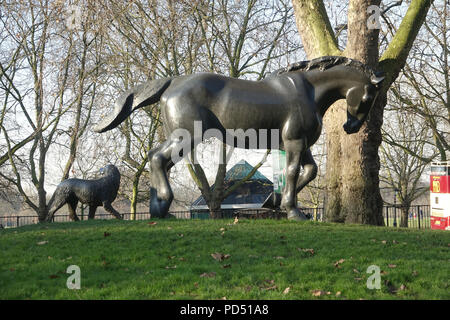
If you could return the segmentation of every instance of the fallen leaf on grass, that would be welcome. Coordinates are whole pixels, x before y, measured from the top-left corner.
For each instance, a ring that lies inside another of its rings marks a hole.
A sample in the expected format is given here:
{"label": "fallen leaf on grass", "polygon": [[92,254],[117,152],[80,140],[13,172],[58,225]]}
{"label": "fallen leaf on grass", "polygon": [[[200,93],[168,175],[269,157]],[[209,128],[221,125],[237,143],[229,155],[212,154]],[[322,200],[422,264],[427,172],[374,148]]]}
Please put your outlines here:
{"label": "fallen leaf on grass", "polygon": [[264,280],[263,283],[259,288],[263,290],[273,290],[277,289],[277,287],[274,280],[270,280],[266,279],[268,280]]}
{"label": "fallen leaf on grass", "polygon": [[217,275],[216,274],[215,272],[210,272],[208,273],[204,273],[199,276],[202,277],[209,278],[213,278]]}
{"label": "fallen leaf on grass", "polygon": [[17,269],[14,268],[10,268],[10,271],[13,272]]}
{"label": "fallen leaf on grass", "polygon": [[407,289],[407,288],[403,283],[398,290],[401,291],[403,291]]}
{"label": "fallen leaf on grass", "polygon": [[111,233],[105,232],[104,233],[104,237],[107,237],[111,235]]}
{"label": "fallen leaf on grass", "polygon": [[356,281],[361,281],[363,279],[361,278],[355,278]]}
{"label": "fallen leaf on grass", "polygon": [[283,294],[288,294],[290,290],[290,287],[287,287],[283,292]]}
{"label": "fallen leaf on grass", "polygon": [[308,252],[312,255],[313,255],[315,254],[314,249],[310,248],[298,248],[299,251]]}
{"label": "fallen leaf on grass", "polygon": [[231,268],[231,264],[225,264],[227,265],[223,265],[222,268]]}
{"label": "fallen leaf on grass", "polygon": [[332,293],[328,291],[318,290],[313,290],[312,293],[313,296],[318,297],[326,295],[330,295]]}
{"label": "fallen leaf on grass", "polygon": [[220,228],[219,231],[223,231],[222,232],[227,230],[224,228]]}
{"label": "fallen leaf on grass", "polygon": [[389,264],[388,267],[391,268],[395,268],[398,266],[394,264]]}
{"label": "fallen leaf on grass", "polygon": [[148,225],[155,225],[158,223],[153,221],[152,222],[148,222]]}
{"label": "fallen leaf on grass", "polygon": [[280,259],[278,260],[284,259],[285,259],[285,258],[281,256],[277,256],[277,257],[274,258],[276,259]]}
{"label": "fallen leaf on grass", "polygon": [[274,286],[266,287],[261,288],[261,289],[269,291],[269,290],[273,290],[277,289],[277,287],[275,284]]}
{"label": "fallen leaf on grass", "polygon": [[38,245],[44,245],[48,243],[48,241],[41,241],[36,244]]}
{"label": "fallen leaf on grass", "polygon": [[417,271],[413,271],[412,274],[413,276],[417,276],[418,274],[418,272]]}
{"label": "fallen leaf on grass", "polygon": [[227,254],[223,255],[225,254],[219,253],[212,253],[211,255],[214,259],[218,261],[222,261],[231,257],[231,255]]}
{"label": "fallen leaf on grass", "polygon": [[359,274],[360,273],[359,270],[358,271],[355,267],[353,270],[354,273],[358,273]]}
{"label": "fallen leaf on grass", "polygon": [[175,269],[178,267],[175,265],[173,266],[166,266],[165,269]]}
{"label": "fallen leaf on grass", "polygon": [[344,261],[345,263],[345,259],[341,259],[336,262],[334,264],[335,267],[340,268],[340,266]]}
{"label": "fallen leaf on grass", "polygon": [[49,278],[51,279],[55,279],[60,277],[57,275],[50,275]]}
{"label": "fallen leaf on grass", "polygon": [[380,241],[384,244],[386,244],[388,242],[385,240]]}
{"label": "fallen leaf on grass", "polygon": [[338,297],[342,294],[341,293],[339,290],[336,294],[336,297]]}
{"label": "fallen leaf on grass", "polygon": [[219,299],[221,300],[227,300],[227,297],[225,296],[221,298]]}
{"label": "fallen leaf on grass", "polygon": [[168,226],[170,227],[167,227],[168,230],[172,230],[172,227]]}
{"label": "fallen leaf on grass", "polygon": [[184,237],[184,234],[181,233],[177,235],[180,237]]}

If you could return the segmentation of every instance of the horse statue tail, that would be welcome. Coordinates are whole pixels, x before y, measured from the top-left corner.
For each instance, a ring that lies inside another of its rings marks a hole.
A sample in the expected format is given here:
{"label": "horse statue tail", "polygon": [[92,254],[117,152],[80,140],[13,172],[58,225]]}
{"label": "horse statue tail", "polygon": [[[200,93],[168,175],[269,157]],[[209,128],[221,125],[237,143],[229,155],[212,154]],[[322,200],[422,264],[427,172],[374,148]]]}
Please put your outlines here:
{"label": "horse statue tail", "polygon": [[101,121],[94,129],[95,132],[101,133],[112,129],[116,127],[128,117],[135,110],[155,103],[159,101],[162,94],[169,86],[173,78],[162,78],[164,79],[150,80],[147,82],[132,88],[123,93],[116,101],[113,114]]}

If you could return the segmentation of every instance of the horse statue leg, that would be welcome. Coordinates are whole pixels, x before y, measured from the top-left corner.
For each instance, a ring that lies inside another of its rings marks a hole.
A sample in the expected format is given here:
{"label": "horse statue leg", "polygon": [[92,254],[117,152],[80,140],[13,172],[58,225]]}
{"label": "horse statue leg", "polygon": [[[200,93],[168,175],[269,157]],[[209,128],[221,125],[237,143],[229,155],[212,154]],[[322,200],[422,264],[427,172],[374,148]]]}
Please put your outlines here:
{"label": "horse statue leg", "polygon": [[296,207],[296,197],[297,193],[296,191],[297,181],[299,176],[301,160],[301,156],[303,152],[304,146],[304,141],[301,139],[296,140],[292,140],[286,139],[284,143],[286,154],[286,184],[284,189],[281,203],[280,208],[287,210],[287,218],[290,220],[305,220],[308,218]]}
{"label": "horse statue leg", "polygon": [[[47,222],[51,222],[56,212],[62,207],[66,204],[66,199],[65,195],[57,191],[59,190],[57,189],[58,190],[54,192],[58,192],[55,198],[54,203],[55,203],[54,208],[52,211],[50,211],[46,219]],[[50,209],[52,206],[54,205],[50,205]]]}
{"label": "horse statue leg", "polygon": [[314,180],[317,175],[318,169],[317,165],[314,160],[311,153],[310,149],[308,149],[302,154],[301,159],[301,163],[303,170],[302,174],[299,177],[297,181],[296,191],[297,195],[307,184],[313,180]]}
{"label": "horse statue leg", "polygon": [[[149,157],[151,172],[151,180],[152,186],[150,189],[150,213],[152,217],[156,217],[163,218],[167,216],[171,204],[174,196],[170,186],[167,173],[175,163],[175,159],[172,159],[172,153],[174,149],[179,150],[192,150],[192,141],[185,141],[178,139],[172,139],[165,142],[158,147],[149,151]],[[188,149],[183,148],[184,145]]]}
{"label": "horse statue leg", "polygon": [[110,201],[104,201],[102,205],[103,205],[104,209],[111,214],[115,216],[116,219],[121,220],[122,220],[122,217],[119,212],[115,210],[112,206]]}
{"label": "horse statue leg", "polygon": [[77,205],[78,203],[78,199],[70,201],[68,201],[69,216],[71,220],[75,221],[79,221],[80,220],[77,215],[76,212]]}
{"label": "horse statue leg", "polygon": [[89,210],[88,219],[90,220],[95,218],[95,215],[97,207],[98,206],[92,205],[89,206]]}

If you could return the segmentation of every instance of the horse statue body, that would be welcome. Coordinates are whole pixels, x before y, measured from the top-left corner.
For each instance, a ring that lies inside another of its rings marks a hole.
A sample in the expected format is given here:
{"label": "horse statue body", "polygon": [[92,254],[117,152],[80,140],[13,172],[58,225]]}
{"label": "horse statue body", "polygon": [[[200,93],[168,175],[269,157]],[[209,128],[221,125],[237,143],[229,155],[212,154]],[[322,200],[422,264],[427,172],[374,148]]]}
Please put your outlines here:
{"label": "horse statue body", "polygon": [[[347,99],[347,121],[344,125],[344,130],[349,134],[358,132],[368,115],[377,95],[380,85],[384,78],[362,63],[345,57],[324,57],[313,60],[300,62],[274,72],[268,77],[259,81],[242,80],[211,73],[202,73],[148,81],[125,92],[118,98],[113,114],[94,128],[95,132],[104,132],[118,126],[123,121],[135,110],[160,101],[163,125],[167,140],[149,152],[152,186],[150,190],[150,211],[152,216],[165,217],[173,198],[167,175],[172,166],[205,139],[208,131],[215,130],[227,144],[237,147],[266,149],[275,142],[281,150],[286,150],[286,183],[282,196],[280,208],[287,210],[288,219],[299,220],[306,219],[305,215],[296,208],[296,195],[317,175],[317,166],[311,154],[310,148],[319,138],[322,128],[322,118],[329,107],[339,99]],[[258,138],[265,137],[272,141],[250,145],[246,136],[236,136],[237,129],[244,131],[255,130]],[[280,133],[276,136],[267,137],[267,130],[274,130]]]}
{"label": "horse statue body", "polygon": [[120,183],[120,173],[114,165],[109,164],[100,170],[102,177],[95,180],[85,180],[73,178],[62,181],[56,188],[53,204],[54,210],[49,213],[46,221],[52,221],[54,215],[63,205],[68,204],[70,218],[75,221],[79,220],[76,211],[78,202],[89,205],[89,219],[94,219],[96,210],[98,206],[102,206],[110,213],[118,219],[122,219],[121,215],[112,207],[112,203],[116,198]]}

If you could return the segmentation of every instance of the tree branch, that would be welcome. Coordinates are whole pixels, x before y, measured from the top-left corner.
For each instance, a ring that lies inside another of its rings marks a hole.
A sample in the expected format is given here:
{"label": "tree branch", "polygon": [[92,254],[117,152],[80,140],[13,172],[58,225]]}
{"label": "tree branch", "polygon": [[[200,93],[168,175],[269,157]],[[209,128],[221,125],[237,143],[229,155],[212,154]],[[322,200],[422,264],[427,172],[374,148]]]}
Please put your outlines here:
{"label": "tree branch", "polygon": [[413,43],[427,15],[429,8],[434,0],[412,0],[412,1],[395,35],[380,60],[379,67],[386,72],[386,77],[383,86],[387,89],[397,77],[400,71],[404,66]]}
{"label": "tree branch", "polygon": [[327,55],[340,55],[343,53],[339,50],[337,40],[334,32],[331,26],[324,4],[322,0],[292,0],[295,13],[297,27],[303,43],[306,52],[309,59]]}

